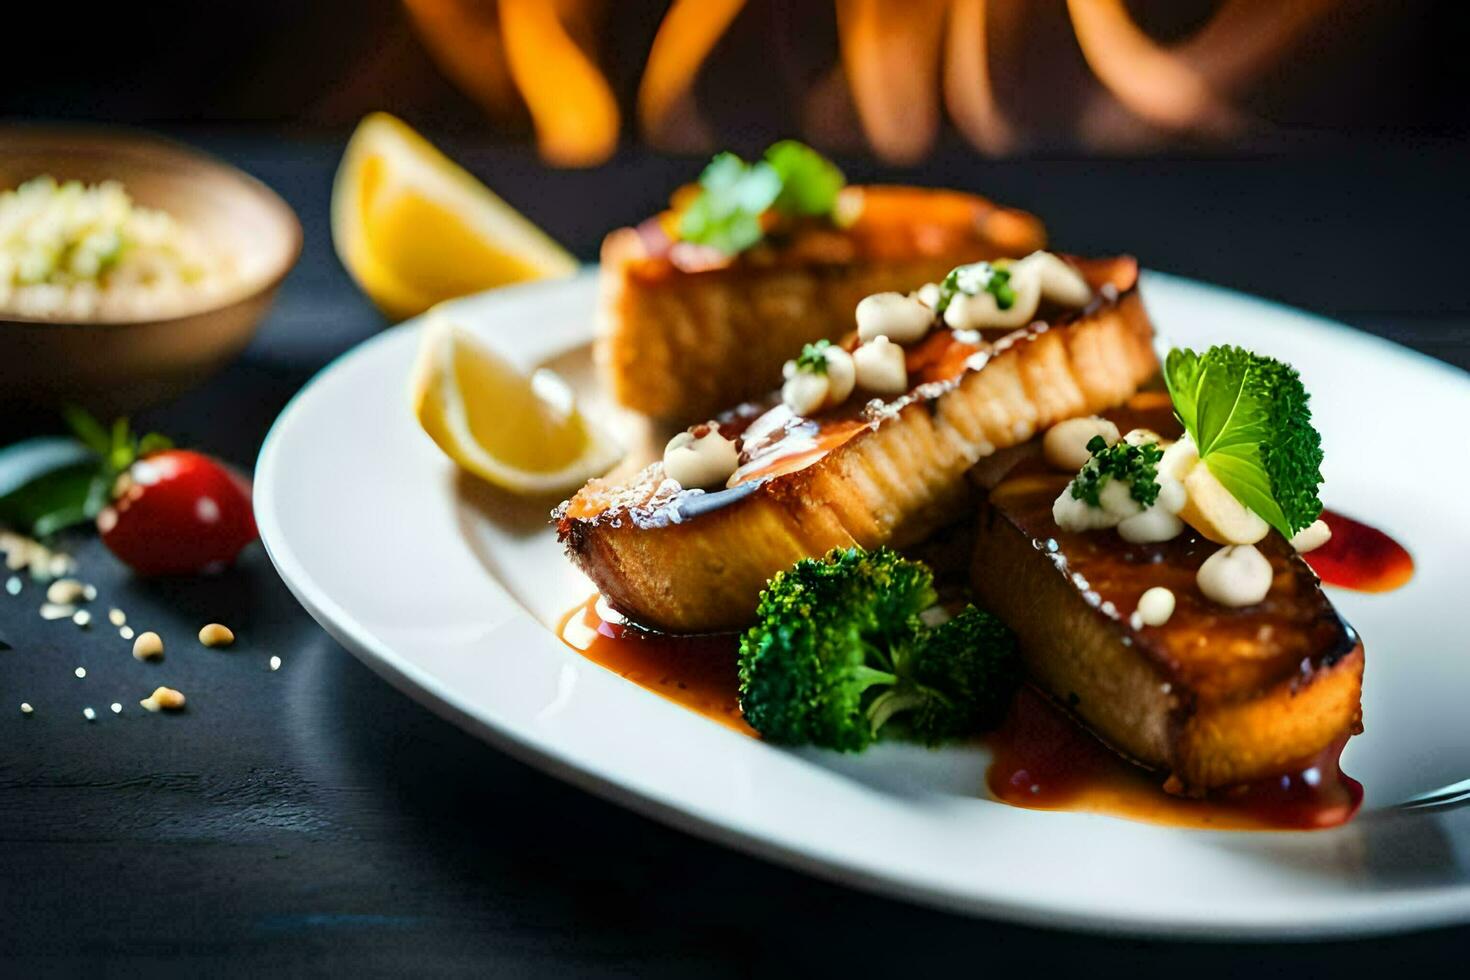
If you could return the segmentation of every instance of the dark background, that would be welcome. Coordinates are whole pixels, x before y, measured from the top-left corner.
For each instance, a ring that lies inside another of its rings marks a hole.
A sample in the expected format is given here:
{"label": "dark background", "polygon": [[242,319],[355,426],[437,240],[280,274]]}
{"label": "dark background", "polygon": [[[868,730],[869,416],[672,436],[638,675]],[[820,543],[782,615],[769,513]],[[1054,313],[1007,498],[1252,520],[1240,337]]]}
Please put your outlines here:
{"label": "dark background", "polygon": [[[943,973],[1021,968],[1063,973],[1306,976],[1418,971],[1464,963],[1470,930],[1308,945],[1183,944],[1097,938],[962,919],[838,888],[703,843],[576,791],[469,738],[394,692],[323,634],[290,597],[257,547],[236,570],[214,580],[143,582],[123,574],[93,540],[69,539],[102,609],[119,604],[138,628],[157,628],[171,644],[163,665],[137,664],[111,629],[39,621],[37,587],[0,599],[0,973],[183,972],[618,974]],[[331,177],[348,129],[365,110],[388,107],[423,127],[480,177],[587,260],[606,228],[642,217],[700,164],[648,150],[630,129],[611,163],[586,171],[548,171],[533,154],[523,123],[491,124],[437,73],[394,2],[113,5],[79,17],[37,4],[6,12],[0,35],[12,40],[0,65],[0,117],[145,124],[219,154],[276,187],[303,219],[306,251],[247,354],[213,382],[140,420],[248,469],[276,412],[315,371],[384,324],[335,261],[326,220]],[[1470,368],[1465,258],[1467,100],[1447,4],[1354,4],[1375,28],[1347,53],[1303,63],[1289,94],[1262,98],[1273,124],[1235,146],[1177,142],[1160,153],[1091,155],[1060,137],[1015,160],[985,161],[951,136],[919,167],[898,171],[851,152],[840,160],[848,172],[970,188],[1043,213],[1059,246],[1085,253],[1130,249],[1149,265],[1284,299]],[[728,141],[753,146],[783,130],[779,98],[724,109],[710,97]],[[660,5],[625,4],[607,41],[611,55],[645,50]],[[144,716],[135,703],[161,681],[185,690],[191,705],[182,716]],[[241,638],[230,652],[204,651],[189,638],[208,619],[227,621]],[[1164,29],[1181,30],[1208,5],[1181,3]],[[23,435],[48,422],[0,419],[0,438]],[[759,23],[735,40],[757,44]],[[718,71],[739,69],[735,49]],[[65,28],[65,53],[49,39]]]}

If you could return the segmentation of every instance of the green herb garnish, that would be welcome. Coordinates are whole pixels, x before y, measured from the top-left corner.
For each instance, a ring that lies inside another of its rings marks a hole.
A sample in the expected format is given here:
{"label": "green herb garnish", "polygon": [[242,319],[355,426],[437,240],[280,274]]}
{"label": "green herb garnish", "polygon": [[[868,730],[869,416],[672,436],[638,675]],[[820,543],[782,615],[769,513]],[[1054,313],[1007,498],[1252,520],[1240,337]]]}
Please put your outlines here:
{"label": "green herb garnish", "polygon": [[986,261],[957,267],[949,272],[940,285],[940,293],[935,312],[942,314],[956,296],[962,294],[972,296],[987,292],[994,296],[998,310],[1009,310],[1014,304],[1017,295],[1010,285],[1011,272],[1007,269],[994,266]]}
{"label": "green herb garnish", "polygon": [[826,350],[832,345],[829,340],[823,339],[813,343],[805,344],[795,363],[798,370],[803,372],[824,375],[828,373],[828,362],[826,356]]}
{"label": "green herb garnish", "polygon": [[1212,474],[1240,501],[1288,538],[1318,518],[1323,506],[1317,494],[1322,484],[1320,435],[1312,424],[1308,396],[1295,369],[1282,362],[1232,346],[1215,346],[1201,356],[1188,349],[1171,349],[1165,364],[1165,379],[1176,413]]}
{"label": "green herb garnish", "polygon": [[1121,441],[1110,447],[1101,436],[1094,436],[1086,446],[1092,456],[1072,482],[1070,491],[1073,498],[1082,500],[1092,507],[1101,507],[1100,493],[1110,479],[1128,483],[1130,495],[1141,507],[1148,508],[1154,504],[1161,489],[1157,481],[1157,466],[1164,453],[1155,443],[1146,443],[1136,446]]}
{"label": "green herb garnish", "polygon": [[845,179],[841,171],[814,150],[798,142],[787,140],[772,145],[761,160],[750,164],[731,152],[717,154],[698,179],[701,191],[679,218],[679,235],[683,241],[705,245],[729,255],[738,254],[763,239],[762,217],[768,210],[787,217],[826,217],[832,214]]}

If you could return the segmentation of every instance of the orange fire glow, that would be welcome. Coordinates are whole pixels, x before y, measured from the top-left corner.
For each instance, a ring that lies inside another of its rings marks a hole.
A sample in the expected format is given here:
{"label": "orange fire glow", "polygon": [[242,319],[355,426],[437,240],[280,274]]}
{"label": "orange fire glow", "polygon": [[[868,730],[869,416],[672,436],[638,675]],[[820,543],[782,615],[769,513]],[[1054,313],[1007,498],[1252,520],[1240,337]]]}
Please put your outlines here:
{"label": "orange fire glow", "polygon": [[[1014,0],[835,0],[841,79],[864,136],[877,156],[891,163],[912,163],[927,154],[940,132],[942,103],[959,132],[983,154],[1003,156],[1019,146],[1018,128],[996,95],[994,54],[1025,44],[1032,11]],[[596,55],[594,37],[608,12],[605,0],[404,0],[421,38],[450,78],[498,120],[528,112],[543,156],[558,166],[593,166],[615,151],[622,121],[620,108]],[[1138,26],[1122,0],[1065,0],[1066,16],[1088,69],[1116,108],[1158,131],[1230,136],[1251,122],[1237,100],[1246,87],[1290,53],[1305,32],[1343,0],[1224,0],[1209,21],[1181,43],[1161,45]],[[746,0],[671,0],[650,47],[637,92],[638,129],[651,143],[669,150],[709,150],[716,141],[695,106],[693,87],[702,67],[746,6]]]}

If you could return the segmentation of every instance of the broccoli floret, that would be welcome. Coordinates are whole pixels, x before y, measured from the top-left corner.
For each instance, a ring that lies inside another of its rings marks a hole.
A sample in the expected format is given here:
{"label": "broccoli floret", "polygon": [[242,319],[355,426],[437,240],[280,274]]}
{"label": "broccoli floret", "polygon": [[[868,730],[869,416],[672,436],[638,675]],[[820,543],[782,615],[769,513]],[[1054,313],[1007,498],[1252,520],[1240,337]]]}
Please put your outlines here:
{"label": "broccoli floret", "polygon": [[785,744],[812,744],[845,751],[866,749],[891,720],[922,741],[933,743],[974,730],[994,717],[1012,687],[1014,645],[1008,631],[989,615],[971,607],[955,619],[930,630],[918,615],[936,602],[932,573],[923,563],[908,561],[888,549],[852,549],[831,551],[824,559],[805,559],[774,577],[761,595],[756,624],[742,637],[739,664],[741,705],[748,722],[768,740]]}
{"label": "broccoli floret", "polygon": [[931,744],[995,727],[1000,721],[1019,682],[1014,634],[992,614],[969,605],[958,616],[922,635],[914,646],[907,670],[898,670],[912,680],[910,687],[922,693],[908,713],[900,716],[913,738]]}

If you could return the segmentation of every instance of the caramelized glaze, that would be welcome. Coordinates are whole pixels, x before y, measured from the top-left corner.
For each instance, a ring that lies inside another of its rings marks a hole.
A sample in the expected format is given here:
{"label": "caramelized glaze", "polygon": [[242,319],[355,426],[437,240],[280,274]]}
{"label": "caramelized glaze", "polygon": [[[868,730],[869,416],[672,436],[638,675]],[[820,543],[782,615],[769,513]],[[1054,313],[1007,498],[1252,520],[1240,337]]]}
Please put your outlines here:
{"label": "caramelized glaze", "polygon": [[[675,272],[696,273],[741,266],[839,266],[859,262],[893,262],[974,252],[977,258],[988,254],[1021,255],[1041,246],[1045,238],[1039,220],[1025,212],[999,207],[986,199],[964,192],[887,185],[853,187],[844,192],[851,199],[861,198],[861,206],[851,224],[839,229],[826,220],[810,219],[785,222],[766,221],[767,240],[734,257],[678,240],[678,212],[672,209],[645,221],[636,228],[646,253],[637,270],[640,278],[658,278]],[[674,194],[675,206],[687,202],[693,188],[685,187]]]}

